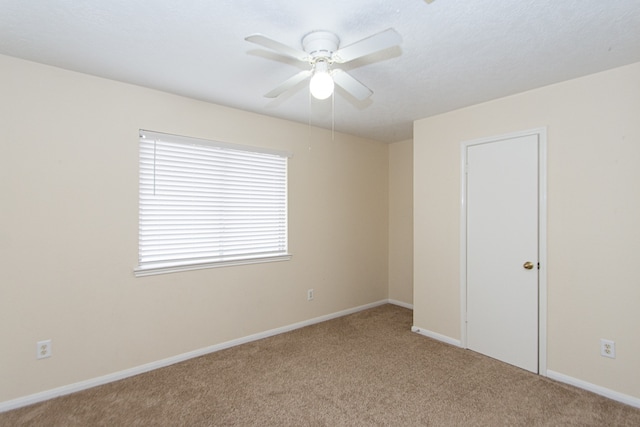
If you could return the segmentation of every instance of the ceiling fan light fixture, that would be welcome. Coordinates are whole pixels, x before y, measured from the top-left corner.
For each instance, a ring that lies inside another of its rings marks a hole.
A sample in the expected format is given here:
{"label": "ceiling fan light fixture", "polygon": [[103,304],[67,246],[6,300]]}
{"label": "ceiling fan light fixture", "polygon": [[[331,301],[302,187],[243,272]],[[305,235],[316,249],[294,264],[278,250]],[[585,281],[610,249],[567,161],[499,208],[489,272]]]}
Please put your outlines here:
{"label": "ceiling fan light fixture", "polygon": [[313,76],[311,78],[309,86],[311,94],[314,98],[321,100],[326,99],[332,95],[334,90],[334,81],[329,72],[327,63],[324,61],[320,61],[315,64]]}

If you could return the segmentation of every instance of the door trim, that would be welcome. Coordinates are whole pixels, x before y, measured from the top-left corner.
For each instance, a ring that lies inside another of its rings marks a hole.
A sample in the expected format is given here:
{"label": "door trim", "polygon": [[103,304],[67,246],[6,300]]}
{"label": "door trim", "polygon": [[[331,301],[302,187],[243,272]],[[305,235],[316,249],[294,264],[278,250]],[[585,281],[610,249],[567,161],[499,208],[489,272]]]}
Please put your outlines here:
{"label": "door trim", "polygon": [[467,258],[466,254],[467,240],[467,234],[466,225],[467,221],[466,178],[467,148],[471,146],[532,135],[537,135],[539,144],[538,159],[538,186],[539,190],[538,199],[538,255],[539,265],[538,320],[538,373],[542,376],[547,376],[547,127],[542,127],[525,131],[517,132],[461,142],[461,163],[460,167],[461,175],[460,232],[460,302],[461,324],[461,346],[467,349],[467,285],[466,281],[467,273],[466,268]]}

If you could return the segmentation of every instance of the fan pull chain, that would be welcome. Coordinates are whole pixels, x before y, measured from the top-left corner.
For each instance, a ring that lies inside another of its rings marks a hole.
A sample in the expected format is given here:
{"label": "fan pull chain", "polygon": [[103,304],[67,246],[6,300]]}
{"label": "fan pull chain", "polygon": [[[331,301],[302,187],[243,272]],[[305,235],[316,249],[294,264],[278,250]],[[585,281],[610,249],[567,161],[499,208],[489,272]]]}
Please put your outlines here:
{"label": "fan pull chain", "polygon": [[332,100],[332,112],[331,110],[332,118],[332,142],[335,141],[335,131],[334,133],[335,125],[335,91],[334,91],[331,96]]}
{"label": "fan pull chain", "polygon": [[308,151],[311,151],[311,143],[312,133],[311,118],[312,100],[312,96],[310,91],[308,91],[308,101],[309,99],[308,108],[308,143],[309,143],[308,147]]}

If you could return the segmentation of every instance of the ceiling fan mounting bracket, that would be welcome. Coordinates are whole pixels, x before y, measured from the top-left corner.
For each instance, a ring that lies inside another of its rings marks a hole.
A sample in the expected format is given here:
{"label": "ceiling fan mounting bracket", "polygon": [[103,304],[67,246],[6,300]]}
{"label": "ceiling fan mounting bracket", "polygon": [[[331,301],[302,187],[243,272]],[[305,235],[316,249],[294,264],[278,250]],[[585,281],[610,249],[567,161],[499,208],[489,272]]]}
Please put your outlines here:
{"label": "ceiling fan mounting bracket", "polygon": [[314,31],[304,36],[302,40],[302,45],[305,52],[309,54],[309,63],[314,64],[321,59],[328,62],[332,62],[332,55],[338,48],[340,41],[336,34],[326,31]]}

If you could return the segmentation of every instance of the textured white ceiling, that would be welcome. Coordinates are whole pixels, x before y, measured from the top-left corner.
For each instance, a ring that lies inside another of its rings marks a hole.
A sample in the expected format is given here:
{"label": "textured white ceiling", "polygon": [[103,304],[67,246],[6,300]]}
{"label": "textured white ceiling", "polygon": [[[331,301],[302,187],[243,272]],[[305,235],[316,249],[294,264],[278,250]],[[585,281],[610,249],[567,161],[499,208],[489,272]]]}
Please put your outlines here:
{"label": "textured white ceiling", "polygon": [[640,0],[437,0],[429,4],[423,0],[106,0],[0,0],[0,53],[99,76],[153,88],[250,111],[330,128],[332,122],[331,101],[310,100],[306,85],[300,85],[273,101],[262,96],[305,66],[243,40],[245,36],[258,32],[300,49],[301,37],[313,30],[329,30],[339,35],[343,46],[393,26],[403,37],[402,45],[347,64],[343,68],[374,91],[374,96],[360,103],[338,89],[335,98],[335,130],[388,142],[411,138],[413,120],[630,63],[640,61]]}

